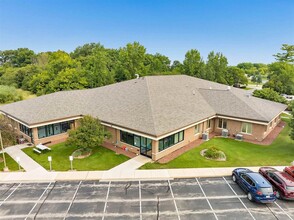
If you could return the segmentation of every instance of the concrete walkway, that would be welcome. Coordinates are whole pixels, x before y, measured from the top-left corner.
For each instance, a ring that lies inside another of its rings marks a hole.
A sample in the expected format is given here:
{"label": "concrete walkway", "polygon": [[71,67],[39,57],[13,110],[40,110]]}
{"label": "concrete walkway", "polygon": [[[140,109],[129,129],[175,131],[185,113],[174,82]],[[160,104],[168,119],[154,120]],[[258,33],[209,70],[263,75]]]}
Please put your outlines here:
{"label": "concrete walkway", "polygon": [[151,159],[141,155],[139,155],[109,170],[105,172],[101,178],[102,179],[111,179],[124,176],[134,177],[134,173],[138,168],[142,166],[146,163],[151,162]]}
{"label": "concrete walkway", "polygon": [[[20,158],[20,165],[28,172],[0,172],[0,183],[11,182],[42,182],[83,180],[116,180],[120,181],[139,180],[169,179],[180,178],[209,177],[227,176],[231,175],[232,171],[236,167],[220,168],[197,168],[175,169],[136,170],[141,166],[150,161],[152,159],[139,155],[107,171],[76,171],[54,172],[50,172],[46,170],[23,152],[21,149],[27,147],[27,145],[17,145],[4,149],[12,158],[16,160],[16,156]],[[259,167],[246,167],[254,171],[258,171]],[[283,170],[284,166],[272,166],[279,170]]]}
{"label": "concrete walkway", "polygon": [[[211,177],[216,177],[229,176],[232,174],[232,170],[236,167],[232,167],[228,168],[200,168],[178,169],[171,169],[149,170],[135,170],[128,172],[121,172],[119,173],[113,172],[111,176],[109,171],[90,171],[58,172],[47,172],[45,176],[43,173],[29,172],[0,172],[0,183],[11,182],[48,182],[57,181],[92,180],[99,180],[104,181],[115,180],[119,181],[140,180],[170,179],[179,178]],[[245,167],[254,171],[258,171],[259,167]],[[283,170],[284,166],[271,166],[279,170]]]}
{"label": "concrete walkway", "polygon": [[25,171],[30,172],[43,173],[47,173],[47,170],[45,169],[40,165],[36,162],[30,157],[21,150],[22,149],[28,147],[27,144],[20,144],[22,145],[17,145],[5,148],[5,152],[16,161],[17,161],[17,157],[20,158],[20,165]]}

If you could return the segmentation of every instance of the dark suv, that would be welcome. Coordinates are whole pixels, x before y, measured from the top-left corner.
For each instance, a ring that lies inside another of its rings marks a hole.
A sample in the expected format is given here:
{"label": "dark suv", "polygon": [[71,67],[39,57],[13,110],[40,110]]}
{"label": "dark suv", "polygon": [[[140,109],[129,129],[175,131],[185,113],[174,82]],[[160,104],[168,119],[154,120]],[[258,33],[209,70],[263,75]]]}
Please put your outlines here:
{"label": "dark suv", "polygon": [[271,185],[263,176],[258,173],[257,173],[245,168],[238,168],[232,171],[232,180],[238,184],[247,194],[247,198],[251,201],[254,201],[262,203],[270,203],[275,202],[276,198],[275,194]]}

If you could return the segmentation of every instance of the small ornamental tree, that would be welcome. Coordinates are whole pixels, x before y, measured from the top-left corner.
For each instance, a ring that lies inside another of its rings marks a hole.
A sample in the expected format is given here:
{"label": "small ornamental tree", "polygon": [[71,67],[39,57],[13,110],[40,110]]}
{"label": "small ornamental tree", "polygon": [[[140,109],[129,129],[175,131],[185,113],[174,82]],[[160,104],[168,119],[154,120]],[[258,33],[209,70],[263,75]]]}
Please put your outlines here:
{"label": "small ornamental tree", "polygon": [[93,148],[101,145],[105,139],[107,139],[111,137],[111,135],[103,126],[98,118],[93,118],[92,116],[86,115],[80,121],[80,125],[77,129],[69,131],[69,137],[67,141],[67,144],[75,146],[84,150],[88,149],[89,148]]}
{"label": "small ornamental tree", "polygon": [[4,148],[5,147],[6,147],[17,144],[16,143],[17,137],[17,133],[15,128],[3,117],[5,116],[0,115],[0,127],[2,138]]}

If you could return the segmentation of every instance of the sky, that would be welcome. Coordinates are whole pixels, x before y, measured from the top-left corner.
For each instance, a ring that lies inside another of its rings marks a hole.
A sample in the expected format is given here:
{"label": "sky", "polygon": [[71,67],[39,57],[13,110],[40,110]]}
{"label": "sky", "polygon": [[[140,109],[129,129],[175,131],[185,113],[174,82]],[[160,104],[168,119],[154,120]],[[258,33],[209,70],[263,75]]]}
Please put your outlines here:
{"label": "sky", "polygon": [[86,43],[99,42],[107,48],[119,48],[136,41],[146,47],[148,53],[160,53],[167,56],[172,60],[183,61],[187,51],[191,49],[198,49],[205,61],[210,51],[221,52],[227,57],[230,65],[235,65],[241,62],[271,63],[275,60],[272,55],[279,52],[282,44],[294,44],[294,0],[288,0],[168,0],[60,0],[0,0],[0,50],[14,49],[26,47],[37,52],[62,50],[69,52]]}

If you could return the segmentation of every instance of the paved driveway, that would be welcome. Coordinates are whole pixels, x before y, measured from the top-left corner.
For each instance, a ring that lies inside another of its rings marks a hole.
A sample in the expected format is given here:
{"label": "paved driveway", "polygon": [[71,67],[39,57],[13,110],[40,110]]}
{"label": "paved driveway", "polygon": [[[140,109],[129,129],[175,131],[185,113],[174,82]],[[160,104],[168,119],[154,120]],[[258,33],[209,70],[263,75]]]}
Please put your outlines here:
{"label": "paved driveway", "polygon": [[22,183],[0,184],[0,219],[103,219],[172,219],[255,219],[294,219],[294,202],[284,201],[278,201],[273,204],[258,204],[248,201],[242,190],[227,177],[219,177],[217,178],[201,178],[147,181],[118,182],[84,181],[40,183]]}

